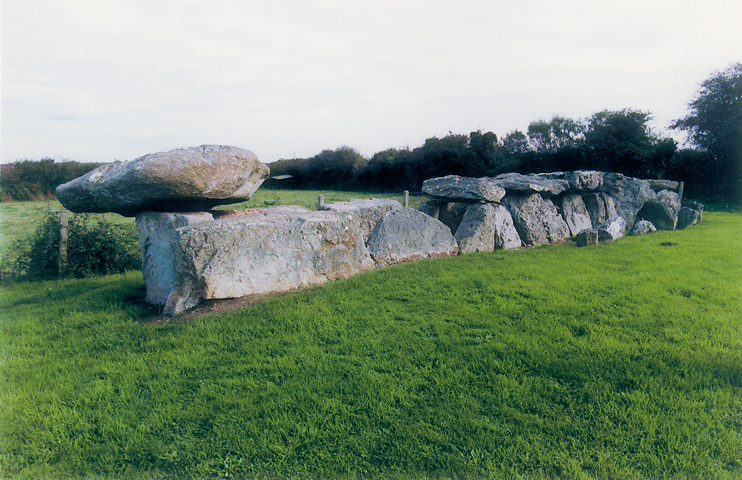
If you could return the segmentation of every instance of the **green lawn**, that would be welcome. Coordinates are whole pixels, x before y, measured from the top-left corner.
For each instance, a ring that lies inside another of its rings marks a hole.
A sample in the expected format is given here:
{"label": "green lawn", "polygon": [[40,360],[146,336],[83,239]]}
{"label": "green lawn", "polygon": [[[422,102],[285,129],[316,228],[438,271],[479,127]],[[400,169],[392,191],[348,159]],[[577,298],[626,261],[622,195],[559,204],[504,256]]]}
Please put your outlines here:
{"label": "green lawn", "polygon": [[141,273],[74,281],[23,283],[1,289],[0,375],[0,477],[35,478],[742,478],[742,214],[707,213],[703,224],[682,231],[657,233],[579,249],[568,244],[470,255],[389,267],[227,314],[159,326],[143,325],[143,310],[126,299],[142,295]]}

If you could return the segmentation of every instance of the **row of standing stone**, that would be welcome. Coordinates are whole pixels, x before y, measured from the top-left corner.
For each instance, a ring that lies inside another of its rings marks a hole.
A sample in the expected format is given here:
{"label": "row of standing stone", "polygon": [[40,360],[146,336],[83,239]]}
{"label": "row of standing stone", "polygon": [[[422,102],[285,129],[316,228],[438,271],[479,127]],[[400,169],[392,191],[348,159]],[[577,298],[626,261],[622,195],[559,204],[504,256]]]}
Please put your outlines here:
{"label": "row of standing stone", "polygon": [[572,237],[581,245],[596,243],[600,240],[615,240],[629,233],[637,235],[661,229],[670,230],[694,225],[702,220],[703,205],[692,201],[681,201],[683,183],[665,180],[644,180],[613,173],[593,171],[574,171],[526,175],[510,173],[494,177],[472,178],[453,175],[426,180],[423,184],[423,190],[431,199],[420,205],[419,209],[440,220],[455,232],[462,253],[531,246],[564,241]]}

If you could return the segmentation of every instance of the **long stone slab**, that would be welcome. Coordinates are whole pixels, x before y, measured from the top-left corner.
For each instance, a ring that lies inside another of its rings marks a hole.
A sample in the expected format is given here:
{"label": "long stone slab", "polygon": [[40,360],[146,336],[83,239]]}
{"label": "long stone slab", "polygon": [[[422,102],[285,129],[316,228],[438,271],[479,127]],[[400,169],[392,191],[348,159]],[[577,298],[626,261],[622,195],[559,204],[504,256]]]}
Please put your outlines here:
{"label": "long stone slab", "polygon": [[[172,270],[172,274],[145,277],[149,300],[156,304],[164,305],[164,313],[174,315],[194,306],[202,299],[235,298],[253,294],[286,291],[305,286],[320,284],[332,279],[348,277],[374,268],[374,264],[360,234],[347,214],[325,211],[315,212],[285,209],[248,214],[229,215],[213,220],[194,223],[173,229],[172,214],[147,213],[138,216],[140,235],[151,239],[147,252],[143,257],[144,271],[151,271],[165,267]],[[153,247],[152,242],[158,243],[158,248]]]}

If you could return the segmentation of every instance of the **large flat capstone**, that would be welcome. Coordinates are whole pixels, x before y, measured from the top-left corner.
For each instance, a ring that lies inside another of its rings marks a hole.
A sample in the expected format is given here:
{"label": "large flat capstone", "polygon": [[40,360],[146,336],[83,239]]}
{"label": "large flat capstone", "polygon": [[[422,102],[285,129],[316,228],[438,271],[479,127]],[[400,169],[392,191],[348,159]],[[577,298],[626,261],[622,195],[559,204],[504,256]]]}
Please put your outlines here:
{"label": "large flat capstone", "polygon": [[112,212],[127,216],[134,216],[138,213],[147,211],[166,212],[183,212],[206,211],[218,205],[242,202],[249,199],[269,174],[269,168],[258,160],[254,153],[242,148],[214,145],[204,145],[199,147],[181,148],[165,152],[149,154],[131,161],[124,161],[103,165],[80,177],[59,186],[56,190],[57,197],[66,208],[74,212]]}
{"label": "large flat capstone", "polygon": [[429,179],[424,181],[422,187],[422,191],[428,195],[435,198],[446,199],[450,201],[476,201],[499,202],[507,192],[488,178],[478,178],[462,177],[455,175],[448,175],[448,176]]}
{"label": "large flat capstone", "polygon": [[517,173],[505,173],[489,179],[496,185],[504,190],[511,195],[515,194],[528,195],[535,193],[539,193],[546,197],[554,195],[558,195],[570,189],[570,184],[568,180],[561,178],[550,178],[544,175],[532,174],[525,175]]}

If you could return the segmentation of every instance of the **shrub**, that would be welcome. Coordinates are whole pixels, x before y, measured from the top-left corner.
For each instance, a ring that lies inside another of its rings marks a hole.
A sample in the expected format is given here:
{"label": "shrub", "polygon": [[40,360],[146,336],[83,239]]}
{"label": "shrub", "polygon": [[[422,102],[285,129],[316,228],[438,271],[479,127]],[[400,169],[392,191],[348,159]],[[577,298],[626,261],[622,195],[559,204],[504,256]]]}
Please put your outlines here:
{"label": "shrub", "polygon": [[[80,214],[70,217],[68,232],[68,259],[65,276],[77,278],[120,273],[141,268],[141,256],[138,245],[136,230],[132,225],[118,225],[109,221],[105,215]],[[2,263],[2,276],[4,281],[15,279],[51,279],[59,277],[60,245],[60,226],[58,214],[50,211],[46,213],[34,232],[26,238],[17,241],[4,256]]]}

